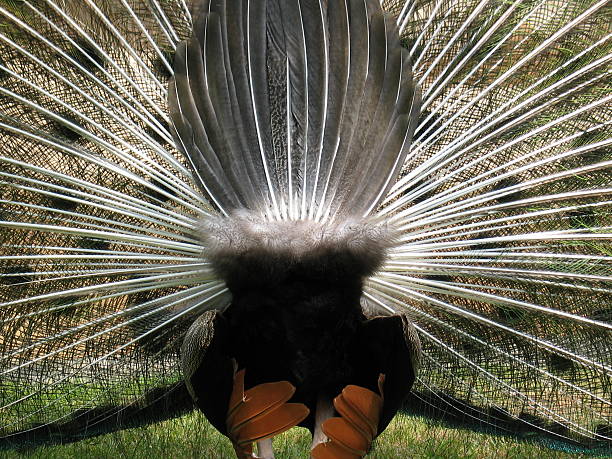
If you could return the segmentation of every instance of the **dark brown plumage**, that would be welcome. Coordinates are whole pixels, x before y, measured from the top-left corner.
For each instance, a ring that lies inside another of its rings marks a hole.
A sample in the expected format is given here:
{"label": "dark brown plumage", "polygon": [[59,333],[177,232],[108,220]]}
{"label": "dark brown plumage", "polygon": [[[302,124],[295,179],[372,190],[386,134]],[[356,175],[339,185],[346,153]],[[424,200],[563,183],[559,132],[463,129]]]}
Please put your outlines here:
{"label": "dark brown plumage", "polygon": [[378,268],[392,239],[387,231],[370,223],[350,222],[339,227],[303,222],[284,222],[268,223],[243,213],[227,219],[219,219],[205,227],[205,244],[214,269],[226,282],[233,298],[230,306],[222,312],[207,314],[194,323],[185,340],[182,357],[188,386],[198,405],[216,428],[225,433],[225,419],[234,370],[234,359],[238,369],[246,368],[246,388],[263,383],[287,380],[298,389],[291,401],[305,404],[312,412],[303,424],[312,430],[317,399],[321,396],[331,399],[340,393],[343,387],[353,383],[376,392],[379,373],[386,374],[385,399],[379,432],[384,429],[408,393],[414,381],[420,355],[420,347],[416,332],[406,316],[366,317],[361,305],[363,279]]}
{"label": "dark brown plumage", "polygon": [[[374,314],[409,313],[427,355],[407,407],[409,411],[526,438],[552,437],[556,444],[604,455],[610,452],[611,316],[609,105],[609,28],[606,0],[571,2],[383,0],[288,0],[197,0],[191,13],[185,0],[74,0],[28,1],[0,0],[0,138],[0,449],[72,440],[182,414],[193,407],[179,368],[179,350],[186,331],[204,311],[217,310],[226,317],[215,327],[194,325],[185,349],[186,376],[200,371],[199,402],[227,406],[214,397],[232,388],[233,354],[250,367],[248,383],[284,376],[311,393],[366,375],[361,383],[371,388],[381,366],[391,370],[406,343],[387,321],[363,322]],[[375,227],[387,221],[398,235],[379,271],[377,258],[345,244],[326,257],[330,244],[317,247],[304,226],[316,221],[333,232],[350,219]],[[217,254],[209,225],[234,222],[245,208],[269,231],[285,222],[301,222],[269,239],[274,251],[252,245],[245,256]],[[386,414],[393,394],[403,394],[404,378],[387,378]],[[243,344],[220,337],[231,319]],[[333,339],[331,324],[343,324],[342,339]],[[362,388],[371,400],[378,401],[378,391]],[[373,344],[354,353],[354,342]],[[274,355],[278,369],[259,354]],[[223,345],[203,345],[216,335]],[[316,340],[304,329],[317,328]],[[215,378],[226,379],[217,392]]]}
{"label": "dark brown plumage", "polygon": [[[387,424],[414,383],[420,346],[406,316],[367,319],[361,307],[363,281],[380,267],[394,239],[383,223],[364,218],[380,201],[399,172],[417,119],[420,93],[413,83],[406,52],[400,45],[395,22],[383,14],[378,2],[349,0],[338,2],[258,0],[239,3],[196,1],[193,36],[176,51],[174,80],[170,84],[169,103],[177,145],[191,161],[203,191],[225,216],[204,219],[200,230],[205,257],[218,277],[224,280],[232,296],[231,304],[217,315],[195,322],[184,343],[183,359],[187,384],[201,409],[218,429],[226,434],[225,418],[235,370],[246,369],[246,388],[274,381],[289,381],[297,389],[291,401],[306,404],[311,415],[302,423],[317,432],[315,420],[318,400],[332,400],[347,385],[356,384],[376,392],[379,374],[385,373],[387,397],[380,425]],[[273,187],[261,196],[261,185],[272,181],[287,184],[291,202],[284,211]],[[303,173],[327,180],[325,189],[309,190]],[[302,176],[293,173],[291,161],[301,164]],[[365,168],[374,172],[364,181],[361,173]],[[331,215],[321,214],[326,201]],[[360,157],[360,170],[351,161]],[[302,193],[301,203],[293,194]]]}

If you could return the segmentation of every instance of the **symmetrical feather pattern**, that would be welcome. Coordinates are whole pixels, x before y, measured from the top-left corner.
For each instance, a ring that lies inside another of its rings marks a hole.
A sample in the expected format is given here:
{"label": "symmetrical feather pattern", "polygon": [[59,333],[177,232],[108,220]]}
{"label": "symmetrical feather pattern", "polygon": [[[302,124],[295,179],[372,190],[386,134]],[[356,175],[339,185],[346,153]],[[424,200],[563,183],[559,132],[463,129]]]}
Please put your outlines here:
{"label": "symmetrical feather pattern", "polygon": [[609,4],[605,1],[511,0],[383,0],[383,15],[372,1],[260,0],[199,2],[195,11],[183,0],[0,0],[0,435],[8,444],[52,436],[77,437],[114,428],[117,421],[152,420],[192,408],[181,382],[179,351],[187,327],[204,311],[223,308],[231,301],[225,285],[211,269],[200,233],[203,223],[246,207],[267,221],[306,220],[325,225],[363,217],[392,229],[396,241],[381,269],[367,280],[363,306],[379,313],[408,312],[423,344],[423,363],[409,404],[507,433],[534,432],[608,451],[612,440],[612,188],[610,63],[612,59]]}
{"label": "symmetrical feather pattern", "polygon": [[[233,208],[248,208],[277,219],[335,220],[347,215],[368,215],[384,198],[406,157],[418,115],[420,94],[413,84],[407,51],[398,45],[398,28],[392,16],[384,16],[377,3],[296,1],[242,2],[240,7],[228,7],[225,2],[202,2],[191,40],[179,47],[175,75],[169,89],[169,109],[176,131],[177,145],[193,160],[200,188],[221,213],[227,215]],[[371,171],[365,181],[363,170]]]}

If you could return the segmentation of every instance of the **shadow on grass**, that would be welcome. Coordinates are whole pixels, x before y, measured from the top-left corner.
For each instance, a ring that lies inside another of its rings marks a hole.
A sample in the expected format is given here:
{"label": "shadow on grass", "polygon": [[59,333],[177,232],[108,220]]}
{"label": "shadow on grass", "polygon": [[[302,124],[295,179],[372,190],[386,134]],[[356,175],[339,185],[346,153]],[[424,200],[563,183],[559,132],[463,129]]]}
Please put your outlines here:
{"label": "shadow on grass", "polygon": [[[50,458],[71,457],[152,459],[157,457],[196,458],[232,458],[234,454],[229,441],[215,430],[199,412],[193,412],[193,404],[184,386],[180,384],[171,388],[157,389],[149,392],[141,404],[116,407],[102,407],[77,413],[70,419],[43,426],[35,426],[30,430],[0,440],[0,457],[15,458],[19,457]],[[408,457],[441,458],[523,457],[544,458],[595,456],[608,457],[612,451],[608,445],[590,448],[556,438],[534,420],[534,429],[526,430],[523,423],[495,410],[489,410],[484,422],[482,410],[463,401],[440,394],[413,393],[404,408],[376,441],[369,457],[380,458],[404,458]],[[275,438],[274,444],[277,458],[307,457],[310,443],[310,434],[306,429],[297,428]],[[473,418],[478,411],[480,418]]]}

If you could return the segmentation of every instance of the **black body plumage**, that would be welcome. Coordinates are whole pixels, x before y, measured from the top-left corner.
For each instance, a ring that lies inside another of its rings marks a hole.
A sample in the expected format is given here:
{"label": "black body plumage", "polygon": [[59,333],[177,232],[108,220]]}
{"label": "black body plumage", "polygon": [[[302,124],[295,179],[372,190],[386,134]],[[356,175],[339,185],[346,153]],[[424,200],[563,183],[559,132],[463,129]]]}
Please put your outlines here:
{"label": "black body plumage", "polygon": [[[363,281],[380,267],[393,240],[381,224],[365,218],[381,201],[398,174],[406,155],[419,111],[420,90],[414,85],[406,51],[400,46],[396,23],[375,2],[354,0],[337,2],[257,0],[238,3],[196,1],[193,36],[177,50],[174,81],[170,83],[169,102],[176,143],[193,165],[202,190],[225,216],[204,219],[201,228],[203,255],[217,275],[224,280],[232,296],[231,304],[214,319],[216,346],[196,349],[188,342],[210,332],[192,330],[182,351],[188,386],[213,424],[223,432],[232,377],[229,361],[246,370],[246,387],[274,381],[289,381],[297,388],[293,400],[307,404],[312,415],[305,422],[311,427],[318,397],[334,398],[348,384],[358,384],[377,392],[378,375],[384,373],[396,391],[391,393],[383,415],[388,421],[414,382],[419,344],[415,333],[406,333],[405,318],[386,319],[381,326],[369,324],[361,305]],[[402,344],[390,351],[375,348],[391,338]],[[224,375],[210,375],[219,367]],[[196,353],[208,355],[200,361]],[[371,171],[364,180],[363,170]]]}
{"label": "black body plumage", "polygon": [[[393,235],[384,226],[350,220],[341,225],[327,225],[303,221],[269,222],[243,211],[231,217],[208,221],[202,228],[203,245],[215,271],[226,283],[232,295],[232,303],[212,320],[196,322],[186,340],[183,358],[188,385],[204,412],[218,429],[223,430],[235,362],[238,369],[246,369],[246,386],[285,380],[291,382],[297,389],[292,401],[306,404],[312,413],[303,425],[311,427],[318,397],[334,398],[346,385],[355,384],[377,392],[378,374],[386,374],[388,391],[383,417],[388,422],[412,386],[418,365],[420,347],[416,333],[405,317],[383,317],[373,320],[365,315],[361,304],[363,280],[377,270],[385,257],[386,249],[393,244]],[[190,344],[209,332],[214,329],[215,340],[204,346]]]}
{"label": "black body plumage", "polygon": [[231,350],[240,367],[248,368],[247,382],[251,385],[272,381],[290,380],[299,390],[314,394],[321,389],[331,395],[339,393],[341,388],[351,382],[353,364],[352,359],[360,324],[365,318],[361,310],[362,278],[356,275],[339,280],[326,279],[324,270],[313,273],[307,263],[295,263],[277,282],[244,288],[229,285],[233,303],[223,312],[232,333]]}
{"label": "black body plumage", "polygon": [[[386,0],[61,0],[0,1],[0,450],[51,442],[64,442],[169,418],[193,410],[192,397],[221,432],[236,364],[246,369],[247,386],[276,377],[290,380],[312,410],[312,393],[332,392],[349,380],[375,390],[375,372],[386,373],[383,427],[411,383],[418,360],[417,332],[423,347],[423,363],[405,408],[420,415],[605,456],[611,455],[612,319],[610,89],[606,84],[612,59],[608,1]],[[353,238],[333,238],[349,226],[358,229]]]}

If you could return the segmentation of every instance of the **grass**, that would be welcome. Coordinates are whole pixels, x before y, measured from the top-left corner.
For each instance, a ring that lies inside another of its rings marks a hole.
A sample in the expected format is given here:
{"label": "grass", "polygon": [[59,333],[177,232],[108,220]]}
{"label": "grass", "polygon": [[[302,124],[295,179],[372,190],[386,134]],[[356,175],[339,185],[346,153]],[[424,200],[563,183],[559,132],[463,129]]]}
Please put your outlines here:
{"label": "grass", "polygon": [[[57,458],[118,458],[141,459],[168,458],[231,458],[235,457],[229,441],[213,429],[200,413],[192,413],[185,416],[148,426],[120,431],[70,444],[12,451],[0,451],[0,457],[9,459],[24,458],[52,459]],[[448,427],[422,418],[402,414],[397,416],[388,428],[378,439],[368,457],[381,459],[402,458],[536,458],[541,459],[588,457],[581,454],[571,454],[549,449],[539,444],[518,441],[514,439]],[[295,428],[274,439],[275,458],[308,458],[310,435],[306,429]]]}

